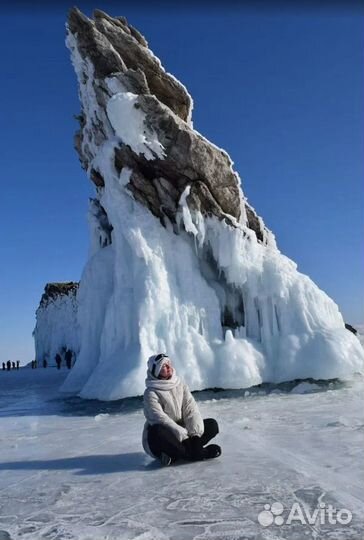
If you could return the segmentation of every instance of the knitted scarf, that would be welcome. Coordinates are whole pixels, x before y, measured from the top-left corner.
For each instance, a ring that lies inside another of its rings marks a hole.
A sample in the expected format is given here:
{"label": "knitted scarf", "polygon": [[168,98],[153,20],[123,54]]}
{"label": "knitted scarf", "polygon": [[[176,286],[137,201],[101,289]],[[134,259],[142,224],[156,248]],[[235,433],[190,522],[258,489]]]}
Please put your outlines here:
{"label": "knitted scarf", "polygon": [[174,369],[171,379],[159,379],[152,376],[148,370],[147,377],[145,380],[146,387],[152,389],[156,390],[167,391],[174,389],[180,382],[179,377],[175,373]]}

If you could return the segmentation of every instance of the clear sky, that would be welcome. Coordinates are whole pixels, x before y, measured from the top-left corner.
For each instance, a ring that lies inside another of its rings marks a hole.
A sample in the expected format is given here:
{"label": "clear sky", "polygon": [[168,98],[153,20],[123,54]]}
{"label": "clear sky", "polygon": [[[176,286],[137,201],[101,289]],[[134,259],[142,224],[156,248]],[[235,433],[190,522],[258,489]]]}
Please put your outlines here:
{"label": "clear sky", "polygon": [[[115,16],[123,15],[145,35],[152,49],[166,68],[186,85],[195,102],[193,118],[196,129],[212,141],[229,152],[243,181],[243,189],[250,202],[275,234],[281,251],[297,262],[300,271],[307,274],[337,302],[346,321],[353,324],[364,322],[363,246],[364,109],[363,10],[354,2],[293,2],[295,9],[284,2],[179,2],[99,2],[82,1],[77,4],[89,17],[95,7]],[[73,116],[80,111],[75,77],[64,42],[66,14],[71,4],[59,2],[10,2],[2,8],[0,105],[1,111],[1,190],[0,361],[21,359],[23,364],[33,358],[32,330],[35,324],[35,313],[45,284],[50,281],[79,280],[88,251],[87,202],[94,189],[80,167],[72,139],[77,126]]]}

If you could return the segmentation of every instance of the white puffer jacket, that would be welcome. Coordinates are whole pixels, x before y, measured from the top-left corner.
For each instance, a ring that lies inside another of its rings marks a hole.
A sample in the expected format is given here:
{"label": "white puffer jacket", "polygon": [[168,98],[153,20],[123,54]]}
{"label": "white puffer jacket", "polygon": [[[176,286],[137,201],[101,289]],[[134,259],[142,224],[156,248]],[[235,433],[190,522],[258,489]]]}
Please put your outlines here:
{"label": "white puffer jacket", "polygon": [[155,457],[150,450],[148,443],[148,425],[162,424],[168,427],[181,442],[189,437],[194,435],[201,436],[204,431],[204,423],[196,403],[187,385],[174,374],[171,380],[154,380],[148,375],[146,382],[147,387],[144,393],[144,413],[146,418],[146,422],[144,426],[142,443],[144,449],[150,456]]}

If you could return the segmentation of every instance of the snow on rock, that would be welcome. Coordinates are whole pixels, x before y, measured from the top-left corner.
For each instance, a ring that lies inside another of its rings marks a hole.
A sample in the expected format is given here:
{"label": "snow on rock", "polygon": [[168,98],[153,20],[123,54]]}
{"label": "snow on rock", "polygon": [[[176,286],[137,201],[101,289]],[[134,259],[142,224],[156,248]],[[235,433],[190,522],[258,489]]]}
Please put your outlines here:
{"label": "snow on rock", "polygon": [[[107,111],[108,117],[116,133],[121,139],[123,143],[129,145],[132,150],[137,154],[143,154],[147,160],[153,159],[156,157],[163,158],[163,148],[156,136],[147,126],[145,122],[145,115],[140,109],[138,102],[138,96],[130,92],[116,93],[111,97],[107,104]],[[149,137],[145,136],[149,131]]]}
{"label": "snow on rock", "polygon": [[44,293],[41,299],[40,304],[36,312],[36,325],[33,334],[35,342],[35,350],[37,362],[47,361],[49,366],[56,365],[55,360],[55,356],[58,352],[62,356],[67,348],[71,349],[77,355],[80,343],[79,328],[77,320],[77,314],[78,308],[77,297],[78,283],[72,282],[64,283],[48,283],[45,287]]}
{"label": "snow on rock", "polygon": [[[90,202],[89,221],[91,232],[90,254],[81,279],[77,300],[77,324],[80,348],[77,362],[62,388],[86,398],[111,400],[143,393],[147,356],[164,351],[172,357],[178,372],[194,390],[212,387],[244,388],[264,382],[278,382],[300,378],[348,378],[364,369],[364,351],[355,335],[346,330],[337,305],[307,277],[299,273],[295,263],[280,253],[273,235],[245,198],[238,175],[228,154],[207,140],[192,127],[192,100],[184,86],[166,71],[147,46],[145,39],[123,18],[114,19],[97,10],[92,21],[75,8],[69,14],[67,43],[78,80],[82,111],[79,117],[80,125],[75,141],[82,165],[96,186],[95,198]],[[49,339],[46,320],[42,330],[45,340]],[[58,341],[53,339],[46,349],[55,350]]]}

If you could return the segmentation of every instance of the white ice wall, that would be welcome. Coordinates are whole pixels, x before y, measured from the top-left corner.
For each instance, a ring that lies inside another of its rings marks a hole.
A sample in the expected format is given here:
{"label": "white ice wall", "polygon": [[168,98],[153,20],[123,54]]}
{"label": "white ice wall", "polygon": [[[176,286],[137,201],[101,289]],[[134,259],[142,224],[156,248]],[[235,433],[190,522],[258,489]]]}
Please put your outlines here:
{"label": "white ice wall", "polygon": [[46,358],[49,366],[55,365],[55,355],[61,352],[62,347],[68,347],[77,354],[79,350],[80,346],[79,326],[77,320],[77,314],[78,306],[75,292],[68,294],[61,294],[54,298],[49,298],[46,304],[40,305],[36,313],[36,325],[34,331],[35,351],[37,362],[41,362]]}
{"label": "white ice wall", "polygon": [[[294,263],[273,247],[268,248],[257,241],[255,233],[241,225],[234,229],[214,219],[203,219],[201,215],[186,214],[186,207],[181,207],[180,235],[173,234],[172,228],[163,228],[160,223],[145,207],[134,201],[124,188],[131,172],[125,168],[119,176],[115,170],[108,143],[98,154],[105,180],[100,202],[113,226],[112,244],[93,253],[86,266],[80,285],[78,320],[81,330],[81,349],[78,362],[64,385],[63,390],[77,392],[83,397],[107,400],[142,394],[144,387],[146,360],[153,353],[164,351],[170,355],[178,371],[194,390],[210,387],[245,388],[265,381],[276,382],[298,378],[346,378],[363,369],[363,351],[356,337],[345,329],[343,320],[335,303],[307,277],[298,272]],[[203,245],[209,245],[227,282],[243,291],[245,310],[245,326],[224,334],[221,324],[221,307],[215,284],[201,268]],[[183,226],[184,218],[194,225],[194,234],[186,233]],[[203,241],[199,243],[196,239],[203,227]]]}

